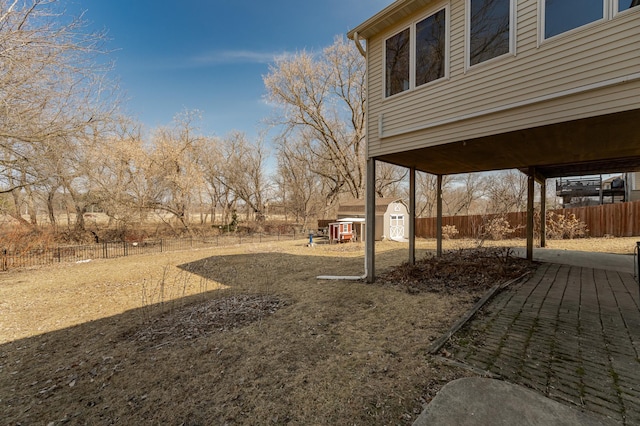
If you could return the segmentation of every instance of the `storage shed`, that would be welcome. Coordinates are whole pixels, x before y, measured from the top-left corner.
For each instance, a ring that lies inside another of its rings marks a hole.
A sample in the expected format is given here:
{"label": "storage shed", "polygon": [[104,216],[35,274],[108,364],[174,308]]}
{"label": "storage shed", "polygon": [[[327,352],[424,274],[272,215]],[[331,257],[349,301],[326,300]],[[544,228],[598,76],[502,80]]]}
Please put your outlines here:
{"label": "storage shed", "polygon": [[[409,218],[407,205],[402,200],[395,198],[376,198],[375,203],[376,221],[375,240],[389,239],[397,241],[407,241],[409,234],[409,226],[408,222]],[[338,221],[347,221],[354,222],[354,227],[358,239],[364,241],[365,200],[352,199],[341,203],[338,209],[337,214]]]}

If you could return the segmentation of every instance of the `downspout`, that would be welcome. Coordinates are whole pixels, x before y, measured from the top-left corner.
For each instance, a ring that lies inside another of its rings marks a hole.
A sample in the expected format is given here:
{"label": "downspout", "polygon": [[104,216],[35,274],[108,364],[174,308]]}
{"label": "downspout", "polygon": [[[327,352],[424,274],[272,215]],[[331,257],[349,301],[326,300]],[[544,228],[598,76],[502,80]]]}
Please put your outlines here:
{"label": "downspout", "polygon": [[[367,251],[365,247],[364,264],[364,274],[360,276],[338,276],[324,275],[315,277],[320,280],[362,280],[367,279],[368,275]],[[361,43],[359,36],[356,31],[353,36],[353,40],[358,50],[362,56],[366,58],[366,52]],[[366,204],[369,201],[365,199],[365,212],[366,210]]]}
{"label": "downspout", "polygon": [[361,54],[362,56],[366,58],[366,52],[360,41],[359,35],[358,32],[354,32],[353,36],[353,40],[357,48]]}

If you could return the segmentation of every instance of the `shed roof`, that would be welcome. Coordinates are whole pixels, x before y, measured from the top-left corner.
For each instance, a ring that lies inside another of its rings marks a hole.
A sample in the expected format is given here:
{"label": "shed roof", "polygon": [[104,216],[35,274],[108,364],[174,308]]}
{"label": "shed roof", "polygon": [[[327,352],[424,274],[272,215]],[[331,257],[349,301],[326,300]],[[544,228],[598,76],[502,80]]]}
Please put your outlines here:
{"label": "shed roof", "polygon": [[[352,199],[341,203],[338,208],[337,214],[342,216],[347,215],[364,215],[365,211],[365,200],[357,199]],[[390,197],[385,198],[376,198],[376,213],[384,214],[386,212],[389,205],[396,202],[399,202],[406,205],[401,199]]]}

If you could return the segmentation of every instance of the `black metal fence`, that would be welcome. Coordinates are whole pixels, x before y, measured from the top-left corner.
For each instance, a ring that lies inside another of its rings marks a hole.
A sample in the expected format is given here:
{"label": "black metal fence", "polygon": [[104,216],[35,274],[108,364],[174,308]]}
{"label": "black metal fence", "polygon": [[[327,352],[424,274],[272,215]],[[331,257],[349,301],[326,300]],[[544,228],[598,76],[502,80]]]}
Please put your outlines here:
{"label": "black metal fence", "polygon": [[0,253],[0,270],[5,271],[12,269],[47,265],[65,262],[79,262],[100,259],[114,258],[140,254],[156,253],[222,246],[291,240],[308,238],[307,234],[292,232],[291,233],[265,234],[260,233],[248,234],[226,234],[212,237],[196,238],[146,240],[139,242],[106,242],[87,245],[60,246],[56,247],[15,252],[4,249]]}

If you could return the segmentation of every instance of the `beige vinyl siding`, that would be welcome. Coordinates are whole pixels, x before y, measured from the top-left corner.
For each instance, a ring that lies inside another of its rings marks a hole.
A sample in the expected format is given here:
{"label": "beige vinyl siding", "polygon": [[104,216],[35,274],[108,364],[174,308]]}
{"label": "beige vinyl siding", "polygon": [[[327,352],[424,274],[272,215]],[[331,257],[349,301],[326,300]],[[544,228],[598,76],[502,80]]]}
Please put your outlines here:
{"label": "beige vinyl siding", "polygon": [[[406,27],[424,14],[425,10],[419,12],[404,23],[368,41],[369,120],[368,125],[369,155],[374,156],[525,128],[636,108],[640,108],[640,83],[637,81],[590,91],[517,108],[511,111],[502,111],[402,135],[402,132],[441,122],[496,109],[573,89],[578,89],[640,72],[640,30],[640,13],[633,11],[568,34],[538,43],[538,1],[530,0],[517,2],[516,55],[505,55],[487,63],[479,64],[465,71],[465,25],[464,0],[455,0],[450,3],[450,73],[447,79],[384,99],[383,50],[384,39],[394,32]],[[379,117],[383,114],[383,135],[398,135],[381,139],[378,133]]]}
{"label": "beige vinyl siding", "polygon": [[633,84],[614,86],[605,91],[596,91],[584,93],[574,97],[569,100],[564,99],[506,111],[450,124],[444,125],[421,131],[417,131],[385,139],[375,149],[378,155],[402,151],[416,147],[424,147],[467,139],[471,133],[475,137],[480,137],[527,128],[557,123],[585,117],[629,110],[629,106],[637,105],[640,98],[640,81]]}
{"label": "beige vinyl siding", "polygon": [[[455,79],[461,76],[464,72],[465,39],[464,32],[465,20],[464,5],[464,1],[450,3],[450,10],[451,16],[450,27],[451,31],[450,42],[450,78]],[[462,27],[463,31],[461,33],[454,30]]]}

